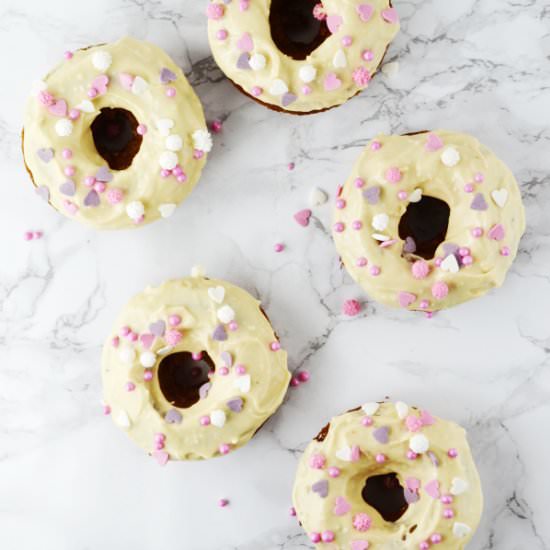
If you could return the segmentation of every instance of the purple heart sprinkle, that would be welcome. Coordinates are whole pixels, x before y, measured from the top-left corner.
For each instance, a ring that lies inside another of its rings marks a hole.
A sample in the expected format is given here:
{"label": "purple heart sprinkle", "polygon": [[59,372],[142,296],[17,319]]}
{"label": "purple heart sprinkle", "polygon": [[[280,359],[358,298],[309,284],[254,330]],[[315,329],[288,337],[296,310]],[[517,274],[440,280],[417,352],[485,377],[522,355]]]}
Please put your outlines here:
{"label": "purple heart sprinkle", "polygon": [[432,463],[435,467],[439,467],[439,461],[436,455],[431,451],[429,451],[426,453]]}
{"label": "purple heart sprinkle", "polygon": [[373,431],[373,436],[379,443],[384,444],[388,443],[389,439],[389,427],[385,426],[381,427],[380,427]]}
{"label": "purple heart sprinkle", "polygon": [[101,166],[97,171],[95,176],[96,180],[97,180],[104,183],[108,183],[112,181],[113,177],[112,173],[110,171],[107,166]]}
{"label": "purple heart sprinkle", "polygon": [[405,488],[404,491],[404,498],[407,503],[408,504],[412,504],[418,501],[420,499],[419,498],[418,494],[414,491],[410,490],[409,488]]}
{"label": "purple heart sprinkle", "polygon": [[149,325],[149,331],[156,336],[159,337],[163,336],[165,332],[166,327],[166,323],[162,320],[159,320]]}
{"label": "purple heart sprinkle", "polygon": [[225,367],[231,368],[233,361],[232,355],[229,352],[225,351],[221,352],[220,357]]}
{"label": "purple heart sprinkle", "polygon": [[236,65],[238,69],[246,70],[250,70],[249,59],[249,55],[247,52],[243,52],[239,57]]}
{"label": "purple heart sprinkle", "polygon": [[167,68],[162,68],[162,69],[160,73],[160,80],[162,84],[167,84],[171,82],[176,80],[176,75],[174,72]]}
{"label": "purple heart sprinkle", "polygon": [[488,206],[483,194],[481,193],[477,193],[474,197],[470,206],[471,209],[479,211],[484,211],[488,209]]}
{"label": "purple heart sprinkle", "polygon": [[93,188],[86,196],[84,199],[84,205],[88,207],[97,207],[100,203],[100,198],[98,193]]}
{"label": "purple heart sprinkle", "polygon": [[282,97],[282,106],[285,107],[289,106],[291,104],[295,101],[296,101],[297,97],[296,95],[290,92],[286,92]]}
{"label": "purple heart sprinkle", "polygon": [[166,412],[166,413],[164,417],[165,421],[170,424],[180,424],[183,418],[180,412],[175,409],[171,409]]}
{"label": "purple heart sprinkle", "polygon": [[227,340],[227,334],[223,325],[218,325],[213,332],[212,337],[213,340],[218,341],[223,341]]}
{"label": "purple heart sprinkle", "polygon": [[329,488],[328,480],[324,479],[317,482],[312,485],[312,491],[319,495],[321,498],[325,498],[328,496]]}
{"label": "purple heart sprinkle", "polygon": [[227,402],[227,406],[230,410],[234,412],[239,413],[242,411],[243,405],[243,399],[239,397],[236,397]]}
{"label": "purple heart sprinkle", "polygon": [[211,384],[207,382],[201,386],[200,385],[199,392],[199,398],[201,399],[205,399],[208,395],[209,391],[211,387]]}
{"label": "purple heart sprinkle", "polygon": [[62,184],[59,189],[62,194],[69,196],[74,196],[75,192],[76,192],[76,188],[75,184],[73,180],[68,180]]}
{"label": "purple heart sprinkle", "polygon": [[48,163],[49,162],[53,159],[54,155],[54,150],[51,148],[41,148],[37,150],[37,155],[44,163]]}
{"label": "purple heart sprinkle", "polygon": [[416,248],[416,243],[412,237],[408,236],[405,240],[403,248],[404,253],[411,253],[411,254],[415,252],[417,247]]}
{"label": "purple heart sprinkle", "polygon": [[42,199],[46,201],[49,201],[50,195],[49,188],[45,186],[39,186],[41,187],[37,187],[35,191],[38,196]]}
{"label": "purple heart sprinkle", "polygon": [[363,191],[363,196],[369,204],[374,205],[378,204],[380,199],[381,187],[379,186],[374,186],[368,188]]}

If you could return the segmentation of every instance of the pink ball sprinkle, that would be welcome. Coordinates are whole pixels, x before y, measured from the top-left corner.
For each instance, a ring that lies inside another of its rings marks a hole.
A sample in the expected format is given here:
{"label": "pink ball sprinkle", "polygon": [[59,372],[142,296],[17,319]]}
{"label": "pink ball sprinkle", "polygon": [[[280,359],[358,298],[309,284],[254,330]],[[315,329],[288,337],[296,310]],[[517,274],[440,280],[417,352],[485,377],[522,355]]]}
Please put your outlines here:
{"label": "pink ball sprinkle", "polygon": [[350,316],[355,316],[359,314],[361,310],[361,303],[356,300],[351,299],[347,300],[343,303],[342,311],[345,315]]}
{"label": "pink ball sprinkle", "polygon": [[118,336],[116,336],[112,338],[111,343],[113,347],[117,348],[119,346],[120,342],[120,340]]}
{"label": "pink ball sprinkle", "polygon": [[390,167],[385,173],[385,177],[388,182],[393,183],[398,183],[402,178],[402,174],[398,167]]}
{"label": "pink ball sprinkle", "polygon": [[293,507],[292,506],[289,510],[289,515],[293,517],[297,516],[296,515],[296,509]]}
{"label": "pink ball sprinkle", "polygon": [[131,332],[131,331],[130,327],[126,326],[123,326],[120,330],[120,334],[124,337],[128,336]]}
{"label": "pink ball sprinkle", "polygon": [[182,339],[183,338],[182,333],[176,330],[170,330],[166,332],[165,337],[166,342],[170,345],[173,346],[177,345]]}
{"label": "pink ball sprinkle", "polygon": [[228,506],[229,502],[229,500],[224,498],[222,498],[218,500],[218,506],[223,508],[224,507]]}
{"label": "pink ball sprinkle", "polygon": [[248,10],[249,6],[249,0],[240,0],[239,4],[239,8],[241,12]]}
{"label": "pink ball sprinkle", "polygon": [[158,441],[154,443],[154,446],[156,450],[160,450],[164,449],[165,445],[166,444],[162,441]]}
{"label": "pink ball sprinkle", "polygon": [[130,332],[127,337],[130,341],[135,342],[138,340],[138,334],[134,332]]}
{"label": "pink ball sprinkle", "polygon": [[299,372],[298,371],[297,376],[298,380],[302,383],[308,382],[310,379],[310,373],[306,370],[304,370]]}
{"label": "pink ball sprinkle", "polygon": [[329,477],[334,478],[336,478],[340,476],[341,472],[339,468],[335,467],[329,467],[328,469],[328,473]]}
{"label": "pink ball sprinkle", "polygon": [[337,199],[335,204],[337,209],[344,209],[346,206],[346,202],[344,199],[338,198],[340,199]]}
{"label": "pink ball sprinkle", "polygon": [[161,169],[160,173],[161,177],[165,178],[169,177],[172,173],[172,171],[167,169]]}
{"label": "pink ball sprinkle", "polygon": [[371,266],[370,270],[370,274],[373,276],[379,276],[381,272],[381,268],[377,266]]}
{"label": "pink ball sprinkle", "polygon": [[481,173],[479,172],[474,175],[474,181],[478,183],[482,183],[484,180],[484,175]]}
{"label": "pink ball sprinkle", "polygon": [[157,442],[164,442],[166,439],[166,435],[163,433],[162,433],[159,432],[154,434],[154,441]]}
{"label": "pink ball sprinkle", "polygon": [[472,193],[474,190],[474,185],[470,183],[469,183],[464,186],[464,191],[467,193]]}
{"label": "pink ball sprinkle", "polygon": [[363,257],[361,257],[356,260],[356,266],[359,267],[365,267],[368,263],[368,262],[367,258]]}
{"label": "pink ball sprinkle", "polygon": [[344,231],[345,229],[345,224],[342,222],[338,222],[334,224],[334,231],[338,233],[340,233]]}
{"label": "pink ball sprinkle", "polygon": [[235,371],[237,375],[244,375],[246,372],[246,368],[245,366],[241,364],[237,364],[235,367]]}
{"label": "pink ball sprinkle", "polygon": [[454,516],[454,511],[450,508],[445,508],[443,512],[443,517],[446,519],[452,519]]}
{"label": "pink ball sprinkle", "polygon": [[123,189],[115,188],[110,188],[107,192],[106,198],[107,196],[107,198],[108,203],[113,205],[122,202],[124,194],[125,193],[121,190]]}
{"label": "pink ball sprinkle", "polygon": [[66,50],[63,55],[66,60],[71,60],[73,57],[73,52]]}
{"label": "pink ball sprinkle", "polygon": [[144,379],[144,381],[148,382],[152,380],[153,378],[153,372],[150,370],[146,370],[143,377]]}
{"label": "pink ball sprinkle", "polygon": [[361,56],[364,61],[372,61],[374,58],[374,54],[371,50],[367,49],[362,52]]}
{"label": "pink ball sprinkle", "polygon": [[380,464],[385,462],[386,461],[386,457],[384,454],[380,453],[378,454],[377,454],[375,458],[376,462]]}
{"label": "pink ball sprinkle", "polygon": [[448,296],[449,290],[448,286],[445,282],[441,281],[437,281],[432,287],[431,290],[432,294],[436,299],[441,300]]}
{"label": "pink ball sprinkle", "polygon": [[471,233],[474,238],[478,238],[482,236],[483,234],[483,229],[480,227],[476,227],[471,230]]}
{"label": "pink ball sprinkle", "polygon": [[210,3],[207,7],[207,17],[210,19],[214,20],[218,20],[223,17],[225,12],[225,8],[222,4],[214,3]]}
{"label": "pink ball sprinkle", "polygon": [[287,165],[287,169],[290,171],[294,170],[295,168],[295,163],[293,162],[289,162]]}
{"label": "pink ball sprinkle", "polygon": [[443,259],[439,257],[436,257],[434,260],[434,264],[436,267],[440,267],[443,261]]}
{"label": "pink ball sprinkle", "polygon": [[226,367],[220,367],[218,370],[219,375],[221,376],[225,376],[229,373],[229,369]]}
{"label": "pink ball sprinkle", "polygon": [[462,247],[458,249],[458,254],[463,257],[469,255],[470,255],[470,249],[466,247]]}
{"label": "pink ball sprinkle", "polygon": [[407,459],[410,460],[416,460],[418,456],[415,452],[409,449],[406,454]]}
{"label": "pink ball sprinkle", "polygon": [[290,382],[290,386],[293,387],[297,387],[301,384],[298,378],[296,377],[292,377]]}
{"label": "pink ball sprinkle", "polygon": [[223,124],[221,120],[213,120],[211,124],[211,130],[215,133],[220,133],[222,130]]}
{"label": "pink ball sprinkle", "polygon": [[428,541],[422,541],[419,545],[419,550],[428,550],[430,545]]}
{"label": "pink ball sprinkle", "polygon": [[96,178],[93,176],[86,176],[84,179],[84,185],[88,187],[92,187],[96,182]]}
{"label": "pink ball sprinkle", "polygon": [[29,231],[28,231],[26,233],[25,231],[23,238],[25,239],[23,240],[29,241],[33,239],[33,232]]}
{"label": "pink ball sprinkle", "polygon": [[199,422],[201,426],[206,426],[210,425],[210,417],[206,415],[204,415],[200,417]]}
{"label": "pink ball sprinkle", "polygon": [[280,350],[281,349],[281,345],[280,342],[276,341],[275,341],[270,344],[270,349],[275,352]]}
{"label": "pink ball sprinkle", "polygon": [[203,356],[202,352],[193,352],[192,355],[192,359],[196,361],[200,361],[201,360]]}
{"label": "pink ball sprinkle", "polygon": [[380,150],[382,146],[382,144],[378,141],[373,141],[371,144],[371,150],[376,151]]}
{"label": "pink ball sprinkle", "polygon": [[220,454],[225,455],[229,453],[231,448],[229,444],[225,443],[221,443],[223,444],[220,444],[219,449]]}
{"label": "pink ball sprinkle", "polygon": [[180,315],[175,314],[168,316],[168,321],[170,325],[174,327],[180,325],[182,321],[182,319]]}
{"label": "pink ball sprinkle", "polygon": [[501,248],[500,253],[501,255],[505,257],[509,256],[511,252],[509,247],[505,246]]}
{"label": "pink ball sprinkle", "polygon": [[64,174],[69,177],[70,177],[74,175],[76,170],[74,166],[70,165],[69,165],[64,168]]}
{"label": "pink ball sprinkle", "polygon": [[227,39],[228,35],[228,31],[225,29],[219,29],[216,33],[216,38],[221,41],[223,41]]}
{"label": "pink ball sprinkle", "polygon": [[135,390],[136,387],[134,383],[130,381],[126,383],[125,388],[127,392],[131,392]]}
{"label": "pink ball sprinkle", "polygon": [[72,158],[73,154],[71,149],[67,148],[64,148],[62,151],[62,157],[67,160]]}
{"label": "pink ball sprinkle", "polygon": [[233,320],[228,324],[228,328],[229,330],[234,332],[234,331],[238,330],[238,323],[234,320]]}
{"label": "pink ball sprinkle", "polygon": [[312,89],[310,86],[306,84],[307,85],[303,85],[301,89],[303,95],[309,95],[312,93]]}
{"label": "pink ball sprinkle", "polygon": [[79,109],[73,108],[69,110],[69,119],[73,120],[77,120],[80,116],[81,113]]}
{"label": "pink ball sprinkle", "polygon": [[365,184],[365,183],[364,179],[357,177],[354,181],[354,186],[357,188],[362,188]]}
{"label": "pink ball sprinkle", "polygon": [[92,99],[98,96],[98,92],[99,93],[97,89],[93,87],[91,87],[87,92],[88,97],[91,99]]}
{"label": "pink ball sprinkle", "polygon": [[361,221],[360,220],[356,220],[352,222],[352,228],[355,230],[359,230],[361,229],[363,225]]}
{"label": "pink ball sprinkle", "polygon": [[413,277],[420,280],[426,278],[429,273],[430,269],[429,264],[422,260],[417,260],[412,264],[411,269]]}
{"label": "pink ball sprinkle", "polygon": [[344,47],[348,47],[352,45],[353,41],[353,39],[351,36],[347,35],[343,37],[342,38],[342,44]]}
{"label": "pink ball sprinkle", "polygon": [[435,533],[430,537],[430,541],[434,544],[438,544],[442,542],[442,535],[438,533]]}
{"label": "pink ball sprinkle", "polygon": [[43,232],[41,231],[34,231],[33,234],[33,239],[41,239],[43,236]]}
{"label": "pink ball sprinkle", "polygon": [[458,452],[457,449],[453,448],[450,448],[447,453],[450,458],[455,458],[458,456]]}
{"label": "pink ball sprinkle", "polygon": [[467,266],[469,266],[473,264],[473,257],[470,255],[468,255],[463,257],[462,256],[461,261],[462,265]]}
{"label": "pink ball sprinkle", "polygon": [[326,459],[324,455],[319,453],[314,453],[310,458],[309,464],[312,469],[322,469],[325,467],[326,463]]}
{"label": "pink ball sprinkle", "polygon": [[178,163],[172,171],[172,174],[176,176],[176,177],[181,175],[184,173],[182,168]]}
{"label": "pink ball sprinkle", "polygon": [[105,192],[106,188],[107,188],[106,183],[102,182],[96,182],[93,187],[96,192],[101,193]]}
{"label": "pink ball sprinkle", "polygon": [[143,136],[147,133],[148,129],[148,127],[144,124],[139,124],[136,130],[138,134],[139,135]]}
{"label": "pink ball sprinkle", "polygon": [[276,243],[274,246],[274,250],[276,253],[280,253],[280,252],[284,251],[285,247],[286,246],[282,243]]}
{"label": "pink ball sprinkle", "polygon": [[254,86],[251,90],[251,94],[255,97],[256,97],[260,96],[263,92],[263,90],[262,88],[258,86]]}
{"label": "pink ball sprinkle", "polygon": [[165,91],[166,96],[170,98],[172,98],[176,96],[176,89],[173,87],[167,87]]}
{"label": "pink ball sprinkle", "polygon": [[333,531],[327,530],[322,533],[321,538],[323,542],[333,542],[335,538],[335,535]]}
{"label": "pink ball sprinkle", "polygon": [[177,178],[176,178],[179,183],[184,183],[187,179],[187,177],[185,173],[183,173],[179,175],[178,174]]}
{"label": "pink ball sprinkle", "polygon": [[319,543],[321,540],[321,536],[320,534],[315,532],[312,532],[308,535],[311,542],[315,543]]}
{"label": "pink ball sprinkle", "polygon": [[103,414],[105,415],[109,415],[111,412],[111,407],[108,405],[103,405]]}
{"label": "pink ball sprinkle", "polygon": [[373,425],[373,421],[372,417],[371,417],[367,415],[367,416],[362,417],[361,422],[362,425],[366,427],[369,427]]}
{"label": "pink ball sprinkle", "polygon": [[447,495],[442,495],[440,499],[443,504],[448,505],[452,503],[453,502],[453,498],[451,495],[445,494]]}
{"label": "pink ball sprinkle", "polygon": [[408,196],[407,192],[403,190],[402,190],[397,193],[398,200],[406,200]]}

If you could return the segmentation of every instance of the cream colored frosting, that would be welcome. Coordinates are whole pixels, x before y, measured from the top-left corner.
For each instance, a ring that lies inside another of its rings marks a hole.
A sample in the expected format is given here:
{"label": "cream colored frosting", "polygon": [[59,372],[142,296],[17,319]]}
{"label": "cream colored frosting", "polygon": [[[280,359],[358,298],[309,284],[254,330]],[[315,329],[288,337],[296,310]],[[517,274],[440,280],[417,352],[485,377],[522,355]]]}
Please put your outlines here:
{"label": "cream colored frosting", "polygon": [[[440,130],[435,132],[401,136],[378,135],[364,150],[340,193],[335,211],[334,240],[346,268],[354,279],[375,299],[392,306],[400,306],[415,310],[440,310],[485,294],[490,289],[501,285],[516,255],[520,239],[525,229],[525,217],[519,188],[513,174],[491,151],[469,135]],[[398,234],[399,222],[411,200],[418,200],[423,195],[444,200],[450,207],[449,223],[445,241],[438,246],[435,258],[426,262],[430,273],[420,280],[413,275],[412,264],[418,258],[413,254],[403,255],[403,243]],[[462,265],[459,252],[448,252],[453,245],[469,250],[472,265]],[[442,286],[449,293],[444,297],[436,290]],[[392,174],[402,179],[391,183]],[[385,244],[376,239],[389,239]]]}
{"label": "cream colored frosting", "polygon": [[[204,459],[213,457],[244,445],[281,404],[290,380],[286,352],[280,349],[271,325],[260,309],[260,303],[245,291],[224,281],[199,277],[168,281],[157,288],[150,287],[130,300],[118,318],[103,351],[102,368],[105,404],[109,407],[113,420],[140,446],[152,454],[161,464],[170,459]],[[210,378],[211,386],[206,396],[190,407],[177,409],[182,418],[181,422],[169,423],[164,416],[177,410],[165,398],[159,385],[158,366],[163,357],[183,351],[194,353],[207,352],[216,369]],[[183,337],[176,345],[167,344],[169,330],[175,330]],[[242,411],[234,412],[228,405],[228,401],[242,399]],[[155,434],[164,434],[164,449],[155,449]],[[124,326],[140,337],[134,342],[123,334],[128,331]],[[170,316],[179,316],[181,322],[175,326],[170,325]],[[211,425],[203,426],[200,422],[203,417],[211,418]],[[220,330],[227,337],[221,341],[214,333]],[[152,373],[152,380],[144,381],[145,371]],[[164,335],[155,337],[161,330],[163,322],[165,326]],[[244,366],[245,372],[240,374],[236,365]],[[128,382],[136,386],[133,391],[128,391]],[[230,371],[222,376],[222,367]],[[146,341],[153,342],[148,348]]]}
{"label": "cream colored frosting", "polygon": [[[28,102],[25,115],[23,144],[25,161],[40,195],[62,213],[100,229],[114,229],[131,227],[171,215],[176,205],[188,196],[198,180],[211,144],[200,102],[180,68],[158,46],[126,37],[114,43],[80,50],[49,73]],[[90,126],[103,107],[122,108],[132,112],[138,122],[147,128],[140,149],[129,168],[119,171],[111,170],[112,180],[107,183],[106,190],[86,201],[98,206],[85,206],[85,200],[92,189],[84,184],[86,176],[94,176],[108,164],[96,151]],[[173,175],[161,177],[161,160],[169,165],[175,158],[188,178],[180,183]],[[105,74],[109,79],[106,91],[91,100],[87,93],[97,77]],[[122,201],[112,205],[109,193],[114,188],[123,193]],[[160,72],[167,68],[177,78],[170,82],[161,82]],[[66,102],[51,106],[44,104],[45,92],[58,102]],[[69,116],[71,109],[81,113],[77,120],[71,120]],[[74,176],[67,176],[65,170],[69,165],[75,168]],[[72,159],[63,158],[63,149],[72,151]],[[176,91],[174,97],[167,97],[168,87]]]}
{"label": "cream colored frosting", "polygon": [[[253,95],[263,102],[290,112],[307,112],[326,109],[341,104],[360,91],[368,84],[358,76],[368,70],[367,78],[375,73],[382,60],[388,45],[399,30],[396,10],[390,7],[390,0],[324,0],[323,4],[332,34],[304,60],[296,60],[281,52],[272,39],[269,21],[271,0],[255,0],[248,3],[235,0],[225,3],[212,2],[208,8],[209,23],[209,38],[214,58],[223,72],[249,94]],[[365,51],[370,52],[365,60],[363,56]],[[246,68],[251,63],[253,68]]]}
{"label": "cream colored frosting", "polygon": [[[324,442],[313,440],[306,449],[299,463],[293,493],[293,499],[298,519],[312,539],[317,534],[332,532],[335,541],[319,545],[325,550],[366,550],[378,550],[418,549],[421,543],[438,534],[442,542],[432,546],[448,550],[463,549],[474,533],[479,523],[483,505],[483,499],[478,474],[472,458],[464,430],[456,424],[437,418],[401,403],[366,403],[363,408],[332,418]],[[386,522],[379,513],[364,501],[361,494],[368,477],[395,472],[402,488],[413,487],[414,496],[403,516],[394,522]],[[357,514],[366,514],[370,520],[370,528],[358,530]],[[418,453],[415,459],[407,458],[407,451],[422,444],[429,449]],[[374,435],[381,428],[388,428],[387,443],[380,442]],[[316,484],[327,481],[325,497]],[[329,467],[341,470],[337,477],[329,476]],[[453,511],[453,517],[448,519],[443,516],[445,508]],[[386,457],[385,463],[376,462],[375,457],[382,454]],[[367,416],[373,421],[370,426],[363,425]],[[457,452],[453,459],[447,454],[451,449]],[[452,502],[445,504],[441,500],[450,497]],[[409,431],[408,424],[418,431]]]}

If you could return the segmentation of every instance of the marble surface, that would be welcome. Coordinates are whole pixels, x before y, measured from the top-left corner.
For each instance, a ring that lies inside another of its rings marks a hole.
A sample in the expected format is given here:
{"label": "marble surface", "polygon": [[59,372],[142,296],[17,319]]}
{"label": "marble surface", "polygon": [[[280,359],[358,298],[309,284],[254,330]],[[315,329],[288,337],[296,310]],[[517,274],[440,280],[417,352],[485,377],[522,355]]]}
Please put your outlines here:
{"label": "marble surface", "polygon": [[[0,4],[0,164],[0,223],[2,260],[0,270],[0,528],[2,549],[87,550],[178,548],[188,550],[296,550],[310,547],[288,511],[295,466],[305,444],[331,416],[364,401],[392,396],[466,425],[482,478],[487,503],[482,523],[469,549],[538,550],[550,548],[548,465],[550,458],[550,176],[550,95],[550,4],[549,0],[395,0],[403,27],[386,60],[400,62],[395,76],[379,75],[367,91],[338,109],[313,117],[297,118],[270,112],[239,94],[218,71],[210,55],[206,37],[205,2],[197,0],[98,0],[94,2],[5,0]],[[521,183],[529,225],[517,260],[504,286],[486,297],[428,319],[372,303],[340,268],[330,235],[331,205],[315,207],[313,223],[306,230],[293,222],[292,213],[308,206],[309,191],[317,185],[332,196],[364,144],[375,132],[405,132],[441,126],[474,133],[508,163]],[[22,164],[19,139],[24,101],[33,82],[61,57],[64,50],[115,39],[126,32],[158,43],[182,65],[204,104],[208,119],[225,120],[199,187],[172,218],[135,231],[96,233],[58,215],[35,197]],[[310,370],[311,382],[290,391],[283,407],[248,446],[227,457],[203,463],[172,463],[161,469],[101,414],[100,350],[115,314],[130,296],[146,285],[187,274],[196,262],[205,265],[209,273],[241,285],[261,298],[290,356],[290,368]],[[342,302],[353,297],[365,302],[363,314],[350,320],[341,314]],[[29,229],[45,231],[42,240],[25,242],[22,235]],[[272,245],[282,240],[288,248],[276,255]],[[232,501],[224,510],[216,505],[220,496]]]}

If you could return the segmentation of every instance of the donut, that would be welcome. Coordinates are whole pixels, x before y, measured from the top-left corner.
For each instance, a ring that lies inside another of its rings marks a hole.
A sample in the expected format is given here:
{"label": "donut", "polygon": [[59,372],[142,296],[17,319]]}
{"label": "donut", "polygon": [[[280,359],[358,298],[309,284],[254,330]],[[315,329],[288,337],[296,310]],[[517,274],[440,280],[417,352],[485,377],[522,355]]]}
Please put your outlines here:
{"label": "donut", "polygon": [[126,36],[117,42],[66,53],[64,61],[38,83],[26,106],[23,135],[23,152],[26,166],[39,196],[67,216],[99,229],[113,229],[134,227],[170,216],[181,201],[187,197],[197,182],[213,143],[205,123],[201,104],[180,68],[159,47]]}
{"label": "donut", "polygon": [[463,428],[453,423],[433,417],[429,412],[397,403],[370,403],[334,418],[307,447],[299,462],[293,492],[293,501],[297,517],[311,540],[324,550],[363,550],[443,548],[447,550],[462,550],[474,533],[480,521],[483,504],[479,478]]}
{"label": "donut", "polygon": [[227,1],[213,0],[207,7],[209,40],[214,58],[223,73],[245,94],[272,109],[295,114],[305,114],[323,111],[341,104],[367,87],[371,78],[378,69],[389,45],[399,30],[399,18],[389,0],[324,0],[322,4],[315,0],[231,0]]}
{"label": "donut", "polygon": [[198,276],[167,282],[156,288],[150,287],[130,300],[119,316],[103,349],[102,366],[105,412],[110,413],[115,423],[162,465],[171,460],[205,459],[225,454],[245,444],[281,404],[290,380],[287,357],[258,301],[245,291],[226,282]]}
{"label": "donut", "polygon": [[519,188],[513,174],[496,155],[470,135],[442,130],[399,136],[378,135],[368,144],[357,161],[350,177],[337,193],[333,230],[335,245],[348,272],[373,298],[388,305],[431,313],[483,295],[492,288],[501,286],[517,252],[520,239],[525,229],[525,215]]}

